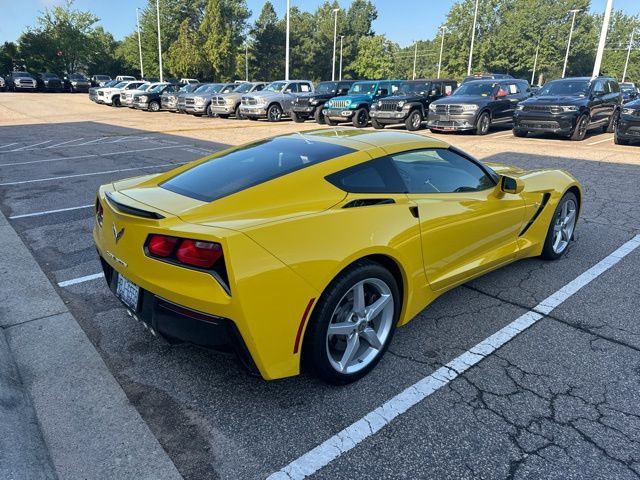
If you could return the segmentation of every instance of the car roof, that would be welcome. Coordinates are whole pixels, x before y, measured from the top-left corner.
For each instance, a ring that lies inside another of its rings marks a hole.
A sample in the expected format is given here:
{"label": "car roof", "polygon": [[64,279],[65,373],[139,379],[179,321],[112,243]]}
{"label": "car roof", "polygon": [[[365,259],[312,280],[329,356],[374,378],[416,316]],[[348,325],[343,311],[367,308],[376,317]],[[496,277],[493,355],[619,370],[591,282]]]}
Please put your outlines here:
{"label": "car roof", "polygon": [[404,145],[407,149],[414,148],[449,148],[447,143],[430,137],[406,132],[396,131],[374,131],[360,130],[345,128],[334,128],[332,129],[320,129],[285,135],[286,136],[299,138],[301,135],[308,140],[316,139],[322,141],[351,148],[358,151],[367,150],[376,147],[393,147],[393,151]]}

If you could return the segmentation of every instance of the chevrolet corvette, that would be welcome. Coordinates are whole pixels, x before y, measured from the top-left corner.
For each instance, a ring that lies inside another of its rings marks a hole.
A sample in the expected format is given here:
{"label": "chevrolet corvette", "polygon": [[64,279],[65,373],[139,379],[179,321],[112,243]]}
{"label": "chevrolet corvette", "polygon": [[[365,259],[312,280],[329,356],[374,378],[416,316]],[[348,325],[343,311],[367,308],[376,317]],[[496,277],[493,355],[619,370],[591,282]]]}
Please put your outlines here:
{"label": "chevrolet corvette", "polygon": [[327,129],[276,137],[225,150],[167,172],[109,183],[100,187],[95,206],[95,224],[93,234],[108,286],[131,314],[154,334],[173,342],[188,342],[210,348],[233,351],[251,372],[269,380],[295,375],[307,369],[331,384],[344,384],[357,380],[373,369],[388,347],[397,326],[405,325],[442,293],[494,269],[526,257],[559,258],[569,249],[584,194],[578,181],[563,170],[523,170],[503,165],[482,163],[462,151],[439,140],[404,132],[373,132],[348,129]]}

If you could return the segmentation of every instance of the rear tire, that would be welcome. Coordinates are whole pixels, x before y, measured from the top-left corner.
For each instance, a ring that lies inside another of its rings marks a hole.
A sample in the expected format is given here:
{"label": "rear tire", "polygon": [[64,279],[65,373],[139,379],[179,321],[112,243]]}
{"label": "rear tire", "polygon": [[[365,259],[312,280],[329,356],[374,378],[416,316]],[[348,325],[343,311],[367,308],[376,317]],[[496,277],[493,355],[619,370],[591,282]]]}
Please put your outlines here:
{"label": "rear tire", "polygon": [[206,111],[206,115],[210,118],[212,118],[216,116],[216,115],[211,109],[211,104],[208,104],[205,111]]}
{"label": "rear tire", "polygon": [[[321,296],[312,313],[305,335],[303,346],[303,363],[319,377],[328,383],[342,385],[353,382],[363,377],[375,367],[384,354],[390,343],[401,311],[401,299],[397,282],[393,275],[380,264],[367,260],[360,260],[349,267],[331,282]],[[328,330],[332,326],[333,334]],[[348,351],[354,352],[349,356]]]}
{"label": "rear tire", "polygon": [[385,127],[385,125],[377,121],[375,118],[371,118],[371,125],[372,125],[374,129],[384,129]]}
{"label": "rear tire", "polygon": [[556,207],[548,229],[541,255],[542,258],[548,260],[556,260],[566,253],[573,238],[575,227],[580,206],[576,196],[573,192],[566,192]]}
{"label": "rear tire", "polygon": [[614,133],[616,130],[620,115],[620,111],[619,110],[615,110],[615,111],[612,115],[606,127],[605,128],[605,133]]}
{"label": "rear tire", "polygon": [[366,108],[358,108],[354,113],[352,118],[352,122],[353,126],[359,128],[364,128],[368,126],[369,120],[369,114]]}

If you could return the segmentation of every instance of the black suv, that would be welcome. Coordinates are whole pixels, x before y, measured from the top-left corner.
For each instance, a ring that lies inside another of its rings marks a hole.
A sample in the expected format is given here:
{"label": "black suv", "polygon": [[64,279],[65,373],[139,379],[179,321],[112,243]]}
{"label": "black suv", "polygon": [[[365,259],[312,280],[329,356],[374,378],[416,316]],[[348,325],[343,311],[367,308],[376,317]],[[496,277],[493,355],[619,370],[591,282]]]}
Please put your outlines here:
{"label": "black suv", "polygon": [[300,123],[313,118],[319,124],[326,124],[322,111],[325,102],[331,98],[346,95],[355,81],[346,81],[327,81],[319,83],[314,92],[305,93],[298,95],[293,103],[291,115],[294,121]]}
{"label": "black suv", "polygon": [[519,102],[528,98],[533,94],[527,80],[511,79],[503,79],[499,80],[482,80],[468,81],[456,89],[452,95],[432,102],[429,108],[429,114],[426,125],[433,131],[472,131],[476,134],[481,135],[487,134],[491,126],[511,124],[514,112]]}
{"label": "black suv", "polygon": [[633,141],[640,142],[640,99],[627,103],[622,107],[621,114],[617,123],[614,134],[614,143],[621,145],[625,145]]}
{"label": "black suv", "polygon": [[457,87],[457,81],[449,79],[422,79],[403,82],[398,89],[392,96],[381,99],[373,103],[370,109],[370,116],[373,128],[382,129],[386,125],[404,123],[407,129],[413,131],[418,130],[422,125],[423,120],[427,118],[429,105],[434,101],[444,96],[450,95]]}
{"label": "black suv", "polygon": [[5,77],[6,87],[7,91],[27,90],[36,91],[37,87],[37,81],[30,73],[26,72],[14,71],[9,74]]}
{"label": "black suv", "polygon": [[633,82],[622,82],[619,84],[621,92],[623,96],[623,103],[627,103],[637,99],[640,97],[639,93],[640,91]]}
{"label": "black suv", "polygon": [[590,128],[601,128],[607,132],[613,133],[619,116],[622,102],[622,96],[618,83],[610,77],[577,77],[554,80],[543,86],[536,96],[521,103],[515,111],[513,131],[515,136],[524,137],[530,132],[540,132],[566,135],[573,140],[583,140]]}
{"label": "black suv", "polygon": [[132,103],[133,108],[156,112],[160,111],[163,94],[177,93],[182,85],[178,84],[170,84],[162,83],[144,92],[138,93],[134,95]]}
{"label": "black suv", "polygon": [[55,74],[46,72],[36,75],[37,86],[40,91],[48,91],[61,92],[63,88],[63,83],[61,79]]}

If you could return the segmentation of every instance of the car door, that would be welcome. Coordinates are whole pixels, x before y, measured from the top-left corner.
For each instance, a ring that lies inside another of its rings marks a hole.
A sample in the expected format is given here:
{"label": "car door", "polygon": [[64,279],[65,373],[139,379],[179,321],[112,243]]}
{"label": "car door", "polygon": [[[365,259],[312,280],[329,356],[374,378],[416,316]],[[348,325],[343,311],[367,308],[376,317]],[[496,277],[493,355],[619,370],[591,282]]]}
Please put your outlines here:
{"label": "car door", "polygon": [[598,79],[592,82],[591,91],[591,124],[599,124],[603,122],[606,116],[606,111],[605,100],[606,92],[605,81],[602,79]]}
{"label": "car door", "polygon": [[292,109],[293,101],[295,99],[295,95],[298,91],[298,85],[296,82],[292,82],[287,85],[283,91],[282,99],[282,103],[283,111],[287,112]]}
{"label": "car door", "polygon": [[525,204],[521,194],[504,194],[497,188],[498,176],[475,161],[451,149],[438,148],[417,150],[389,155],[406,185],[409,199],[417,210],[420,226],[425,273],[433,289],[439,290],[448,288],[514,259],[518,249],[517,239],[524,222]]}
{"label": "car door", "polygon": [[502,82],[496,85],[498,86],[494,92],[494,98],[491,103],[492,105],[492,124],[500,125],[508,122],[511,120],[512,112],[510,115],[511,109],[511,99],[509,93],[509,85],[515,85],[506,82]]}
{"label": "car door", "polygon": [[389,82],[383,81],[385,82],[378,82],[376,89],[376,91],[373,99],[374,101],[380,98],[383,98],[387,96],[391,95],[391,86]]}

